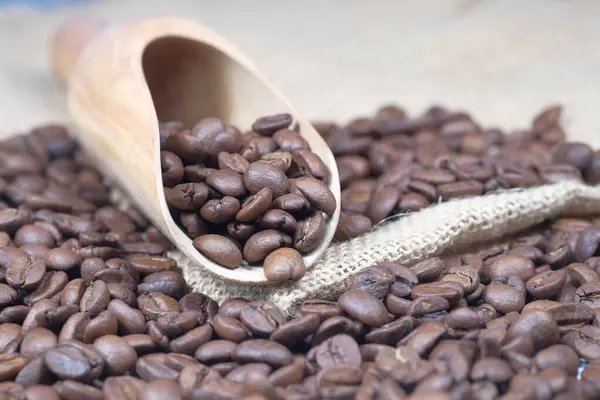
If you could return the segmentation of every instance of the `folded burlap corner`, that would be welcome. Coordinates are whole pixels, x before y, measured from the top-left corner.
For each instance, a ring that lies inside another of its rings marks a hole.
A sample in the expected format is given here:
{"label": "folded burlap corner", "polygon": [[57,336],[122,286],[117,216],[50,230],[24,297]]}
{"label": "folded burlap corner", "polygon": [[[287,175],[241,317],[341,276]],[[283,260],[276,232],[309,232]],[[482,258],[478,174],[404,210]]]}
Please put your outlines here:
{"label": "folded burlap corner", "polygon": [[492,240],[527,228],[548,219],[562,215],[580,215],[600,213],[600,186],[594,187],[575,182],[569,182],[520,190],[514,190],[477,197],[457,200],[435,205],[384,224],[371,232],[347,242],[332,244],[317,263],[308,271],[303,279],[295,283],[264,285],[260,286],[235,283],[219,278],[188,259],[178,251],[171,252],[170,256],[177,260],[189,285],[196,291],[204,293],[219,302],[235,297],[270,300],[289,315],[294,315],[303,300],[314,297],[334,299],[346,289],[348,280],[356,272],[379,262],[394,261],[409,263],[439,254],[444,251],[469,244]]}

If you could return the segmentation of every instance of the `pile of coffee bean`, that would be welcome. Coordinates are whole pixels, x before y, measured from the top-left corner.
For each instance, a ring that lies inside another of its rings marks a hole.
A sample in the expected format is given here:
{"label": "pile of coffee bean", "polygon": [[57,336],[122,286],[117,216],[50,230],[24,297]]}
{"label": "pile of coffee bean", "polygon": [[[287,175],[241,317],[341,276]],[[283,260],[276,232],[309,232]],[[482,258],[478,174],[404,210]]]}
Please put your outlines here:
{"label": "pile of coffee bean", "polygon": [[162,123],[160,128],[162,177],[166,199],[174,219],[193,241],[195,248],[208,258],[221,266],[232,269],[239,267],[243,260],[249,263],[264,263],[265,278],[272,281],[298,280],[305,274],[305,267],[302,255],[315,249],[323,240],[326,230],[326,215],[332,215],[336,208],[336,199],[328,187],[330,171],[319,156],[310,150],[309,144],[299,133],[291,129],[292,117],[289,113],[260,117],[252,125],[252,130],[243,134],[234,126],[225,124],[217,118],[204,118],[189,130],[182,123],[174,121]]}
{"label": "pile of coffee bean", "polygon": [[121,209],[110,203],[109,191],[100,176],[62,126],[46,126],[0,142],[0,399],[79,399],[270,399],[391,399],[556,400],[600,398],[600,294],[600,218],[565,218],[549,221],[505,241],[404,265],[388,261],[357,272],[337,300],[306,299],[295,318],[287,318],[277,306],[267,301],[232,298],[219,305],[203,293],[191,292],[174,260],[166,256],[171,244],[132,207]]}
{"label": "pile of coffee bean", "polygon": [[341,241],[363,234],[389,216],[418,210],[437,202],[462,197],[479,195],[503,189],[522,188],[573,180],[596,184],[600,183],[600,151],[594,152],[587,144],[566,141],[560,119],[562,110],[560,106],[551,106],[541,111],[533,120],[531,127],[515,132],[505,132],[497,128],[484,128],[465,112],[453,112],[437,106],[431,107],[421,115],[410,117],[400,106],[388,105],[379,109],[373,117],[358,118],[343,126],[330,123],[314,123],[315,128],[323,135],[336,158],[342,189],[341,207],[342,212],[335,238]]}

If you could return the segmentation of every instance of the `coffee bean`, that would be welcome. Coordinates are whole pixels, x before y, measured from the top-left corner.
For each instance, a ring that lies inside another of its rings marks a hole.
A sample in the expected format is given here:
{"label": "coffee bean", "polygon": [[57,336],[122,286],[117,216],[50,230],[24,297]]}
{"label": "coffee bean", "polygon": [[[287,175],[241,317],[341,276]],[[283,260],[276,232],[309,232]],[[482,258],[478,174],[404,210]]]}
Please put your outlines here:
{"label": "coffee bean", "polygon": [[21,324],[25,319],[27,315],[31,308],[26,306],[19,305],[15,306],[11,306],[3,308],[0,312],[0,325],[3,324],[10,323]]}
{"label": "coffee bean", "polygon": [[231,241],[225,237],[219,235],[209,234],[198,237],[194,240],[193,244],[195,248],[212,261],[216,262],[218,264],[231,269],[236,268],[242,263],[242,255],[238,247]]}
{"label": "coffee bean", "polygon": [[237,319],[225,315],[217,314],[213,320],[213,327],[215,331],[220,338],[234,342],[241,342],[245,340],[252,335],[247,327]]}
{"label": "coffee bean", "polygon": [[164,187],[172,187],[178,184],[182,180],[184,173],[184,168],[183,164],[181,160],[178,156],[171,152],[167,151],[161,151],[160,158],[161,158],[162,178]]}
{"label": "coffee bean", "polygon": [[144,333],[146,328],[145,323],[145,315],[139,310],[132,308],[122,301],[117,299],[113,299],[108,303],[107,310],[110,311],[117,319],[119,332],[126,335],[138,333]]}
{"label": "coffee bean", "polygon": [[530,259],[523,257],[506,254],[500,257],[493,262],[488,268],[488,272],[491,279],[505,279],[513,275],[517,276],[525,282],[531,278],[535,273],[534,264]]}
{"label": "coffee bean", "polygon": [[268,364],[274,367],[279,367],[288,364],[292,361],[292,353],[284,346],[276,342],[274,342],[264,339],[251,339],[237,345],[231,356],[233,360],[242,363],[259,362]]}
{"label": "coffee bean", "polygon": [[454,282],[432,282],[430,283],[421,284],[414,287],[411,292],[411,296],[413,300],[420,298],[441,297],[447,300],[452,305],[456,304],[464,295],[464,291],[463,286]]}
{"label": "coffee bean", "polygon": [[252,130],[262,135],[271,136],[276,132],[281,129],[287,128],[291,125],[292,121],[292,116],[287,113],[282,114],[278,114],[262,117],[257,119],[252,125]]}
{"label": "coffee bean", "polygon": [[559,340],[558,326],[549,314],[543,311],[533,311],[529,313],[521,315],[514,324],[512,324],[509,330],[509,337],[512,338],[522,335],[527,335],[531,337],[533,341],[534,349],[538,350],[557,343]]}
{"label": "coffee bean", "polygon": [[260,224],[262,228],[269,229],[277,229],[281,230],[285,232],[289,232],[293,233],[296,229],[297,220],[290,214],[282,210],[275,209],[271,209],[266,212],[260,219]]}
{"label": "coffee bean", "polygon": [[302,343],[309,336],[315,333],[319,325],[320,321],[319,317],[315,314],[309,313],[310,314],[303,315],[291,320],[286,323],[281,325],[271,333],[270,340],[280,343],[289,348],[293,347],[297,344]]}
{"label": "coffee bean", "polygon": [[295,216],[303,215],[307,213],[310,209],[310,205],[307,199],[303,195],[295,193],[288,193],[274,199],[272,205],[274,208],[283,210]]}
{"label": "coffee bean", "polygon": [[222,152],[218,154],[218,164],[220,169],[227,171],[227,170],[235,172],[239,174],[244,174],[249,166],[249,162],[240,155],[239,154]]}
{"label": "coffee bean", "polygon": [[29,359],[32,359],[44,354],[47,350],[55,347],[58,342],[57,336],[50,330],[43,328],[35,328],[28,331],[24,336],[20,346],[20,354]]}
{"label": "coffee bean", "polygon": [[395,274],[388,268],[384,265],[367,268],[360,271],[351,278],[349,286],[349,289],[361,290],[371,294],[381,300],[388,292],[392,284],[395,282],[396,278]]}
{"label": "coffee bean", "polygon": [[284,172],[270,163],[263,161],[257,161],[250,164],[243,176],[243,181],[246,188],[252,193],[258,193],[262,188],[270,188],[274,199],[287,193],[289,188],[289,182]]}
{"label": "coffee bean", "polygon": [[165,191],[166,196],[166,200],[169,206],[182,210],[188,210],[186,211],[196,210],[202,207],[208,199],[209,191],[208,187],[202,183],[182,183],[184,184],[179,184]]}
{"label": "coffee bean", "polygon": [[147,382],[150,382],[159,379],[176,379],[180,372],[169,358],[169,354],[154,353],[156,354],[151,354],[141,357],[137,360],[135,369],[138,376]]}
{"label": "coffee bean", "polygon": [[9,264],[5,274],[5,279],[8,284],[17,289],[31,289],[39,285],[43,278],[46,271],[46,265],[44,261],[39,259],[26,256],[14,259]]}
{"label": "coffee bean", "polygon": [[228,170],[219,170],[209,173],[206,179],[206,183],[213,188],[226,196],[237,197],[241,197],[247,192],[241,175],[236,172]]}
{"label": "coffee bean", "polygon": [[294,152],[292,156],[294,163],[301,175],[306,176],[313,177],[322,181],[327,184],[329,180],[329,170],[325,164],[318,155],[308,150],[301,149]]}
{"label": "coffee bean", "polygon": [[273,134],[273,138],[281,150],[287,151],[292,153],[304,149],[309,149],[309,145],[305,139],[297,133],[289,129],[284,128],[277,131]]}
{"label": "coffee bean", "polygon": [[302,278],[306,272],[306,268],[301,254],[297,250],[289,248],[280,248],[270,253],[265,259],[263,264],[265,277],[270,281],[278,282],[283,281],[296,281]]}
{"label": "coffee bean", "polygon": [[161,271],[147,275],[137,287],[139,294],[154,292],[159,292],[177,299],[181,298],[185,292],[185,282],[181,274],[176,271]]}
{"label": "coffee bean", "polygon": [[247,201],[243,203],[241,210],[236,215],[236,219],[241,222],[251,222],[259,218],[268,210],[271,205],[273,195],[271,189],[267,187],[261,189],[247,200]]}
{"label": "coffee bean", "polygon": [[558,294],[565,284],[566,278],[566,270],[562,270],[541,272],[535,275],[526,282],[527,293],[534,298],[551,298]]}
{"label": "coffee bean", "polygon": [[526,293],[525,286],[520,278],[516,275],[512,275],[505,281],[508,283],[503,283],[499,281],[493,281],[483,290],[483,299],[494,307],[498,311],[505,313],[515,311],[520,312],[523,308],[525,304],[525,297]]}
{"label": "coffee bean", "polygon": [[432,281],[436,279],[445,271],[446,267],[445,262],[441,258],[437,257],[433,257],[421,261],[411,266],[410,269],[413,273],[415,273],[419,280],[419,282],[427,282]]}
{"label": "coffee bean", "polygon": [[151,382],[140,391],[140,396],[145,399],[152,400],[156,400],[168,398],[168,399],[179,400],[183,399],[180,389],[176,381],[171,380],[167,379],[158,379]]}
{"label": "coffee bean", "polygon": [[90,316],[86,313],[82,312],[78,312],[71,315],[65,322],[60,331],[59,338],[59,342],[64,342],[73,340],[77,340],[82,341],[85,330],[90,321]]}
{"label": "coffee bean", "polygon": [[359,215],[351,215],[341,214],[335,233],[334,238],[337,241],[345,241],[361,235],[372,230],[372,225],[371,220],[367,217]]}
{"label": "coffee bean", "polygon": [[204,204],[200,210],[200,215],[206,220],[212,223],[219,224],[229,222],[240,210],[240,203],[238,199],[228,196],[226,196],[220,199],[209,200]]}
{"label": "coffee bean", "polygon": [[374,192],[371,196],[366,212],[368,216],[373,224],[378,224],[393,211],[401,197],[400,191],[394,187],[384,187]]}
{"label": "coffee bean", "polygon": [[120,399],[137,398],[145,387],[146,383],[140,379],[129,376],[122,376],[118,377],[108,377],[104,382],[103,391],[107,399]]}
{"label": "coffee bean", "polygon": [[189,397],[193,389],[201,387],[204,383],[221,378],[217,372],[201,364],[187,366],[182,369],[178,378],[179,385],[184,395]]}
{"label": "coffee bean", "polygon": [[295,180],[295,190],[307,199],[310,204],[318,210],[322,211],[329,215],[332,215],[337,207],[335,198],[327,186],[322,182],[317,179],[310,177],[301,177]]}
{"label": "coffee bean", "polygon": [[346,334],[352,337],[357,337],[363,330],[363,325],[357,321],[353,321],[348,318],[341,316],[334,316],[322,322],[314,335],[311,343],[313,347],[319,345],[328,339],[339,334]]}
{"label": "coffee bean", "polygon": [[299,221],[293,238],[294,246],[297,250],[304,253],[314,250],[317,246],[321,244],[326,232],[326,222],[321,212],[316,211],[313,215],[304,220]]}
{"label": "coffee bean", "polygon": [[50,371],[60,378],[85,381],[90,381],[101,375],[105,365],[104,357],[91,346],[75,341],[66,341],[55,348],[48,350],[45,355],[45,362]]}
{"label": "coffee bean", "polygon": [[366,292],[358,290],[349,290],[342,295],[338,301],[342,309],[353,317],[369,326],[376,327],[383,325],[391,321],[392,317],[378,298]]}
{"label": "coffee bean", "polygon": [[[41,300],[51,298],[60,292],[66,285],[68,281],[68,277],[66,273],[62,271],[55,271],[53,272],[46,272],[36,289],[24,298],[23,300],[26,305],[32,305]],[[2,293],[2,284],[0,284],[0,293]],[[2,297],[0,294],[0,304],[2,304]]]}
{"label": "coffee bean", "polygon": [[281,232],[272,229],[268,229],[257,233],[250,237],[244,246],[243,256],[246,261],[250,263],[258,262],[264,260],[267,255],[281,247],[286,247],[292,244],[292,238]]}
{"label": "coffee bean", "polygon": [[199,324],[203,324],[204,322],[212,320],[219,310],[218,304],[211,298],[199,292],[194,292],[192,293],[188,293],[179,300],[179,304],[182,312],[192,311],[197,313]]}

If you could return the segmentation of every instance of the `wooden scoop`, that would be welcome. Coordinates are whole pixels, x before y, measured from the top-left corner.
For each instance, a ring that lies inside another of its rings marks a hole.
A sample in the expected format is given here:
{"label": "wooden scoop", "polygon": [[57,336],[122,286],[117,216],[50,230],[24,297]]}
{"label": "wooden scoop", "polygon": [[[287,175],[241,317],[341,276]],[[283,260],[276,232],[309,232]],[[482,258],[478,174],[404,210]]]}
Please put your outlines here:
{"label": "wooden scoop", "polygon": [[331,172],[329,188],[337,199],[337,210],[328,220],[325,238],[318,248],[303,256],[307,269],[317,260],[332,240],[339,217],[340,207],[340,188],[337,168],[333,155],[320,136],[308,122],[300,118],[289,102],[258,70],[251,60],[230,43],[203,25],[183,19],[171,18],[158,18],[106,28],[101,22],[78,19],[67,22],[55,34],[52,49],[52,63],[56,74],[68,81],[68,108],[76,125],[75,134],[102,171],[115,181],[160,230],[189,258],[221,277],[241,283],[267,283],[262,268],[245,266],[231,270],[214,263],[194,249],[190,238],[179,228],[171,217],[164,197],[160,166],[159,121],[180,120],[190,127],[204,117],[215,116],[243,130],[249,129],[253,121],[260,116],[288,112],[299,125],[301,134],[308,142],[313,152],[320,156]]}

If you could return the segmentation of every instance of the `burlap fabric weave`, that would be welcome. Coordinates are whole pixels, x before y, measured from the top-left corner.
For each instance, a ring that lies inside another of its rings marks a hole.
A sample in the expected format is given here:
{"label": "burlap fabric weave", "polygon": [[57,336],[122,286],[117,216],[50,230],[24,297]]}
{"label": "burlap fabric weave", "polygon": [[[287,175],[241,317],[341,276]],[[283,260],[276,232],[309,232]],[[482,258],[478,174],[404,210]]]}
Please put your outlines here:
{"label": "burlap fabric weave", "polygon": [[[180,251],[172,251],[169,255],[175,259],[183,270],[186,281],[196,291],[202,292],[220,303],[227,299],[237,297],[268,300],[274,303],[290,316],[294,315],[303,300],[314,297],[329,299],[335,299],[346,289],[349,278],[360,270],[380,262],[393,261],[409,263],[439,254],[445,251],[471,244],[484,242],[526,229],[547,219],[562,216],[590,215],[600,213],[600,186],[589,186],[575,181],[527,189],[515,190],[441,203],[382,225],[369,233],[346,242],[332,244],[320,259],[298,283],[259,285],[239,284],[219,278],[186,257]],[[123,206],[127,201],[118,190],[113,190],[113,201]]]}

